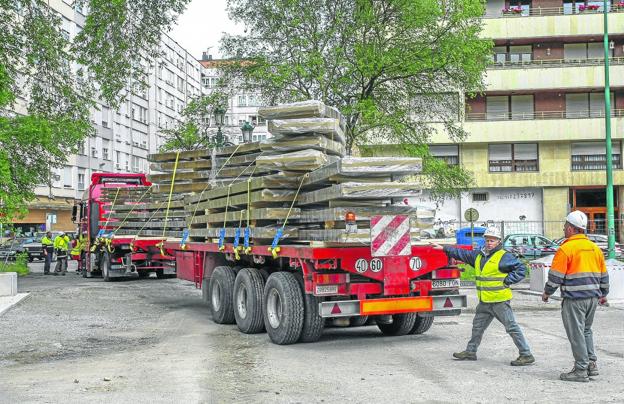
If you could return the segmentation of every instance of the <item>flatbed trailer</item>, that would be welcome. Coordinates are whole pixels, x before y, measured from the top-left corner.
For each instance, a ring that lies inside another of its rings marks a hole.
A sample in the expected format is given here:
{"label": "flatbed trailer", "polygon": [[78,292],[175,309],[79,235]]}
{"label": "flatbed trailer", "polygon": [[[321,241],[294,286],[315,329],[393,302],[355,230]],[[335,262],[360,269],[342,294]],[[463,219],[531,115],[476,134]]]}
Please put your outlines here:
{"label": "flatbed trailer", "polygon": [[221,324],[235,323],[242,332],[252,334],[266,330],[272,342],[280,345],[319,340],[327,318],[350,318],[360,323],[367,317],[373,317],[382,333],[389,335],[421,334],[431,327],[435,316],[459,315],[467,303],[466,296],[459,294],[460,268],[449,265],[446,254],[427,245],[412,245],[407,255],[373,256],[370,245],[335,247],[304,245],[283,245],[277,250],[268,245],[255,245],[245,249],[230,243],[166,241],[163,246],[175,259],[177,277],[195,282],[202,290],[202,298],[211,307],[214,321]]}

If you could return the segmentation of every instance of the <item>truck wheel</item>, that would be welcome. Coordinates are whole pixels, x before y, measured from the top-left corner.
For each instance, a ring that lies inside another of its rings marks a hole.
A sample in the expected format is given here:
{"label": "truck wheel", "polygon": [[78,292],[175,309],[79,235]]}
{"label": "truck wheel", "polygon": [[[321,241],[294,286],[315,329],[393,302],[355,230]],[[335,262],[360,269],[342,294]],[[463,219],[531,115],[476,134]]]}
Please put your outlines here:
{"label": "truck wheel", "polygon": [[413,313],[409,313],[397,314],[392,315],[392,323],[386,324],[379,322],[377,324],[382,333],[386,335],[397,336],[407,335],[413,329],[417,314],[412,312]]}
{"label": "truck wheel", "polygon": [[288,272],[275,272],[269,276],[268,280],[265,286],[263,297],[264,314],[264,323],[268,334],[272,342],[279,345],[285,345],[295,343],[301,335],[304,321],[304,302],[300,287],[294,275]]}
{"label": "truck wheel", "polygon": [[227,266],[218,266],[214,271],[210,280],[209,289],[210,302],[213,316],[213,322],[220,324],[230,324],[234,323],[234,312],[233,295],[235,279],[236,275],[233,269]]}
{"label": "truck wheel", "polygon": [[350,326],[353,327],[357,327],[364,326],[367,322],[369,317],[367,316],[355,316],[350,318]]}
{"label": "truck wheel", "polygon": [[304,303],[304,318],[302,332],[298,342],[314,342],[318,341],[322,334],[324,329],[325,321],[320,315],[319,310],[319,305],[323,300],[322,298],[314,296],[315,295],[305,293],[305,286],[302,274],[298,273],[295,276],[300,286]]}
{"label": "truck wheel", "polygon": [[111,258],[110,253],[106,252],[104,252],[102,257],[101,260],[101,264],[102,276],[104,281],[107,282],[111,281],[110,273],[112,264],[111,263]]}
{"label": "truck wheel", "polygon": [[144,279],[149,277],[150,273],[151,272],[147,271],[143,270],[144,271],[137,271],[138,275],[139,278]]}
{"label": "truck wheel", "polygon": [[243,333],[250,334],[259,333],[264,331],[264,324],[262,310],[262,301],[265,282],[259,271],[253,268],[243,268],[237,273],[234,285],[234,314],[237,326]]}
{"label": "truck wheel", "polygon": [[434,317],[433,316],[429,317],[423,317],[417,314],[416,319],[414,325],[412,329],[409,333],[410,334],[422,334],[429,330],[431,327],[434,321]]}
{"label": "truck wheel", "polygon": [[269,276],[270,276],[270,270],[269,272],[268,268],[260,268],[262,269],[258,270],[259,272],[262,276],[264,280],[265,284],[266,284],[267,281]]}
{"label": "truck wheel", "polygon": [[160,279],[164,279],[165,277],[164,271],[163,269],[159,269],[155,271],[156,273],[157,278]]}

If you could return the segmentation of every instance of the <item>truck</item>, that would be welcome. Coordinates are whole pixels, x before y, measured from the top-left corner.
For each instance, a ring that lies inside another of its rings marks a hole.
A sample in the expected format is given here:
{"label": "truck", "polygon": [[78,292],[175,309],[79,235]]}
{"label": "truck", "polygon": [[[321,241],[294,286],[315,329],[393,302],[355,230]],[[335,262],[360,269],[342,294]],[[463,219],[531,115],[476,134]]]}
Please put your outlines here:
{"label": "truck", "polygon": [[85,279],[100,275],[104,281],[109,281],[115,278],[132,276],[142,278],[147,277],[154,271],[159,279],[175,273],[174,256],[170,255],[162,247],[163,238],[155,237],[143,237],[138,234],[134,235],[115,235],[115,224],[121,219],[112,219],[105,216],[113,203],[103,198],[102,190],[107,187],[134,187],[151,185],[144,174],[126,173],[92,173],[91,182],[82,199],[74,205],[72,212],[72,221],[77,224],[77,240],[83,240],[83,247],[80,255],[72,258],[77,259],[79,269]]}
{"label": "truck", "polygon": [[[236,243],[226,243],[209,240],[204,242],[166,241],[163,246],[175,257],[177,277],[194,282],[202,291],[202,299],[211,309],[213,322],[220,324],[236,324],[241,332],[249,334],[266,332],[273,343],[281,345],[319,340],[327,319],[349,318],[361,324],[368,318],[373,318],[382,334],[394,336],[423,333],[430,329],[436,316],[457,316],[467,304],[466,296],[459,293],[461,270],[450,263],[444,253],[427,245],[411,245],[388,249],[388,243],[402,241],[388,228],[381,231],[384,249],[376,242],[361,246],[293,245],[258,244],[244,248]],[[392,223],[397,217],[386,217],[382,223]],[[346,220],[354,218],[357,212],[349,212]]]}

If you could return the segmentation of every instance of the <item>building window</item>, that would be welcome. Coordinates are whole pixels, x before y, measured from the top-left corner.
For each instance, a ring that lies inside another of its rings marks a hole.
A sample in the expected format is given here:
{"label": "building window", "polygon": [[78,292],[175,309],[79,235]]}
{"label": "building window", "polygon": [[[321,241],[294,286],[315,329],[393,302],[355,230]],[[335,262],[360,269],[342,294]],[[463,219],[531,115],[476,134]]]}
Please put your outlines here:
{"label": "building window", "polygon": [[474,192],[476,193],[472,193],[472,201],[475,202],[483,202],[488,201],[488,193],[486,192]]}
{"label": "building window", "polygon": [[534,119],[534,95],[514,95],[512,96],[486,96],[486,116],[487,120],[513,120]]}
{"label": "building window", "polygon": [[493,144],[489,145],[489,172],[517,172],[538,171],[538,147],[536,143],[528,143],[526,144]]}
{"label": "building window", "polygon": [[[579,118],[600,117],[604,117],[604,93],[600,92],[601,93],[588,93],[566,94],[566,118]],[[611,92],[611,105],[614,105],[614,94]]]}
{"label": "building window", "polygon": [[85,174],[83,170],[80,170],[83,172],[79,172],[78,175],[78,190],[81,191],[85,190]]}
{"label": "building window", "polygon": [[66,166],[65,168],[64,166],[63,176],[64,182],[63,180],[64,188],[71,188],[73,184],[72,177],[72,171],[73,171],[72,167]]}
{"label": "building window", "polygon": [[459,154],[457,145],[433,145],[429,147],[429,151],[432,156],[443,161],[450,166],[454,166],[459,165]]}
{"label": "building window", "polygon": [[82,141],[78,143],[78,153],[81,155],[86,155],[85,145],[84,141]]}
{"label": "building window", "polygon": [[247,106],[247,97],[244,95],[239,95],[238,98],[238,106],[245,107],[243,106]]}
{"label": "building window", "polygon": [[[604,142],[579,142],[571,144],[571,151],[572,171],[597,170],[606,170],[606,147]],[[618,169],[622,168],[621,157],[621,143],[618,141],[612,143],[612,164],[614,169]]]}
{"label": "building window", "polygon": [[101,110],[102,116],[102,118],[101,123],[103,127],[108,128],[109,126],[109,108],[104,106],[103,105]]}

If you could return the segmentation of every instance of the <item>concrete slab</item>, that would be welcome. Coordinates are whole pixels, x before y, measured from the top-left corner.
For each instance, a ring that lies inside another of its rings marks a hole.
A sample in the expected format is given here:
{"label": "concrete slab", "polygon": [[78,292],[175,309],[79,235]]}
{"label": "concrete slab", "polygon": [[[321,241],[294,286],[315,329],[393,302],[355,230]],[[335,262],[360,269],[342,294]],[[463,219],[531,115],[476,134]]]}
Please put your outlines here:
{"label": "concrete slab", "polygon": [[0,296],[0,316],[16,305],[22,301],[30,295],[30,293],[18,293],[13,296]]}

